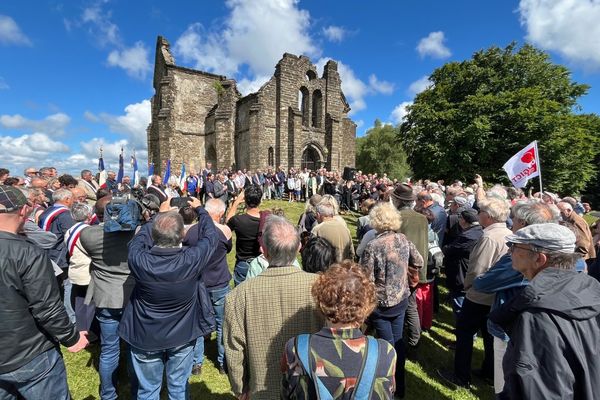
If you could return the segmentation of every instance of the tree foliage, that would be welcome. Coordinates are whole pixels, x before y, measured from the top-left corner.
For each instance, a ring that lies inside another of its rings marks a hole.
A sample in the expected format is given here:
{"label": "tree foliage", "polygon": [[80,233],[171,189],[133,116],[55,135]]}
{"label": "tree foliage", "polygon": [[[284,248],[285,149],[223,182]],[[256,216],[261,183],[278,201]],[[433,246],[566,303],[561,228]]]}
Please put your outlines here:
{"label": "tree foliage", "polygon": [[356,164],[358,169],[366,173],[376,173],[380,175],[387,173],[388,177],[393,178],[401,179],[405,178],[411,174],[406,158],[406,154],[398,138],[398,128],[388,124],[384,125],[378,120],[376,120],[373,128],[369,129],[365,136],[356,139]]}
{"label": "tree foliage", "polygon": [[571,193],[580,191],[596,173],[595,157],[600,151],[597,135],[599,124],[598,115],[576,115],[577,99],[586,93],[589,87],[572,81],[570,73],[566,67],[552,63],[547,54],[529,45],[517,49],[515,42],[503,49],[495,47],[475,53],[472,59],[461,62],[450,62],[435,70],[429,78],[434,84],[416,96],[404,123],[400,127],[400,138],[407,152],[409,162],[417,177],[469,180],[477,172],[487,180],[509,182],[501,167],[512,155],[534,140],[538,140],[544,186],[552,190]]}

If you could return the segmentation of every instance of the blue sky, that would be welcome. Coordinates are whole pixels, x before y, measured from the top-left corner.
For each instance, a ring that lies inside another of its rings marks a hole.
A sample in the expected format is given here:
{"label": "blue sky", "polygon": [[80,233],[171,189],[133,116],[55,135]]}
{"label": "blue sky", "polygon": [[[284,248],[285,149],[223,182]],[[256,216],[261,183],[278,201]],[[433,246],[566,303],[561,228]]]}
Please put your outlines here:
{"label": "blue sky", "polygon": [[123,145],[127,161],[135,148],[141,166],[146,162],[146,128],[149,122],[154,56],[157,34],[169,39],[177,64],[223,74],[237,79],[239,89],[246,94],[254,91],[269,78],[283,53],[306,54],[319,66],[329,58],[339,61],[344,91],[353,108],[351,116],[358,125],[358,134],[363,135],[376,118],[394,124],[401,121],[405,107],[427,84],[427,75],[446,62],[468,59],[474,52],[494,45],[504,46],[515,40],[520,44],[529,42],[549,52],[554,62],[568,65],[575,81],[591,85],[590,93],[581,99],[582,113],[600,113],[600,0],[442,1],[389,1],[247,0],[178,2],[109,0],[103,1],[24,1],[0,3],[0,154],[0,167],[7,167],[19,175],[26,166],[56,165],[62,172],[74,172],[84,168],[95,169],[100,143],[105,147],[105,162],[114,169],[119,150]]}

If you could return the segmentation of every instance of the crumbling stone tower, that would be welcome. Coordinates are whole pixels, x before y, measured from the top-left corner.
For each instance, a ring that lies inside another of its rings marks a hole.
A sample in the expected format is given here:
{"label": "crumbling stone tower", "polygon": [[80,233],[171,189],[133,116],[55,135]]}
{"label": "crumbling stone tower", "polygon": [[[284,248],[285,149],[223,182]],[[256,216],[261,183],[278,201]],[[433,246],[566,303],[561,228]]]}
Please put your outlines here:
{"label": "crumbling stone tower", "polygon": [[148,128],[149,161],[155,162],[155,172],[160,172],[164,161],[170,157],[173,171],[179,171],[182,162],[198,170],[209,160],[216,168],[255,169],[269,166],[296,167],[315,169],[321,167],[340,171],[346,166],[354,166],[356,125],[348,116],[350,108],[341,89],[341,82],[336,62],[329,60],[320,79],[314,66],[307,57],[286,53],[276,66],[274,76],[255,93],[242,97],[236,87],[235,81],[222,76],[177,66],[170,52],[169,43],[159,35],[157,42],[154,78],[155,94],[152,99],[152,121]]}

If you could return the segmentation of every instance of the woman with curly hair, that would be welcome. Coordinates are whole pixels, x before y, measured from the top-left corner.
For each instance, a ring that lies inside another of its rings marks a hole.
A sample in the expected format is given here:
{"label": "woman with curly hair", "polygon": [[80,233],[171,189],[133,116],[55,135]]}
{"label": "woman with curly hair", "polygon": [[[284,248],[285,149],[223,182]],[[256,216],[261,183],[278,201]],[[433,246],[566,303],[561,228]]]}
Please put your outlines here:
{"label": "woman with curly hair", "polygon": [[312,287],[312,295],[318,308],[326,319],[326,326],[320,331],[311,335],[300,335],[287,341],[282,361],[282,369],[284,373],[281,398],[306,400],[331,398],[336,399],[392,399],[395,387],[393,372],[395,368],[396,354],[391,345],[383,340],[364,335],[359,328],[363,322],[376,306],[376,291],[374,285],[364,272],[361,266],[348,259],[339,264],[334,264],[325,272],[319,275]]}
{"label": "woman with curly hair", "polygon": [[395,394],[399,397],[403,397],[405,391],[404,378],[405,352],[403,338],[404,317],[407,309],[410,292],[408,277],[409,267],[418,268],[423,267],[423,259],[413,243],[408,240],[404,234],[398,232],[401,224],[400,214],[391,203],[387,202],[376,205],[370,213],[370,225],[377,232],[377,236],[368,243],[361,257],[360,262],[368,276],[375,282],[377,293],[377,306],[369,318],[370,323],[375,329],[378,336],[392,344],[397,352],[398,358],[395,375],[397,388]]}

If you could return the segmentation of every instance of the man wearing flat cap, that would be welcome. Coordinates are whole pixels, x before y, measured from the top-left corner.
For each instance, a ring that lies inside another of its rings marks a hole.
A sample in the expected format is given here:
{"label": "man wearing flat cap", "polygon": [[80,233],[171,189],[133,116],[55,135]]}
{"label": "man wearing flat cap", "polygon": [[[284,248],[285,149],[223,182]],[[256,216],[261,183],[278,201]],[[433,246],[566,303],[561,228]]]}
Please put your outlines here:
{"label": "man wearing flat cap", "polygon": [[598,338],[600,334],[600,283],[587,275],[576,272],[574,266],[580,255],[575,252],[575,235],[569,228],[556,224],[534,224],[521,229],[506,238],[510,247],[513,268],[522,273],[531,283],[521,293],[490,314],[490,319],[505,330],[510,338],[503,362],[505,386],[499,398],[514,399],[600,399],[600,358],[598,354]]}

